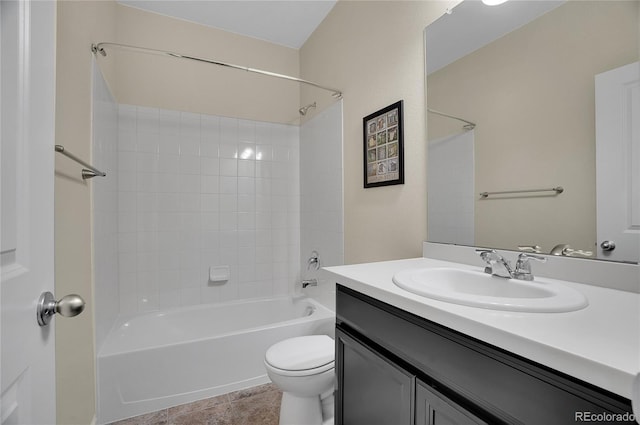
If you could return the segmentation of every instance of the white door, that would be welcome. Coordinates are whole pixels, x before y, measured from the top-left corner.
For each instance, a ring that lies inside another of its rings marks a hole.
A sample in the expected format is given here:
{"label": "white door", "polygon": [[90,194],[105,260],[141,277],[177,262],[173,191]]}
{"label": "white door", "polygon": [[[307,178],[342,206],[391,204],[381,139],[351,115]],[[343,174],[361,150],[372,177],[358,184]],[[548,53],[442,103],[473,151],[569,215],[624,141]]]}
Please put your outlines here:
{"label": "white door", "polygon": [[597,247],[598,257],[621,261],[640,261],[640,62],[630,64],[595,76],[596,112],[596,141]]}
{"label": "white door", "polygon": [[1,0],[0,5],[0,80],[0,143],[0,217],[1,221],[0,236],[1,279],[0,284],[0,357],[1,395],[0,416],[1,424],[55,424],[55,410],[54,335],[52,326],[40,327],[36,319],[36,304],[42,292],[53,291],[54,283],[54,197],[54,141],[55,37],[55,1]]}

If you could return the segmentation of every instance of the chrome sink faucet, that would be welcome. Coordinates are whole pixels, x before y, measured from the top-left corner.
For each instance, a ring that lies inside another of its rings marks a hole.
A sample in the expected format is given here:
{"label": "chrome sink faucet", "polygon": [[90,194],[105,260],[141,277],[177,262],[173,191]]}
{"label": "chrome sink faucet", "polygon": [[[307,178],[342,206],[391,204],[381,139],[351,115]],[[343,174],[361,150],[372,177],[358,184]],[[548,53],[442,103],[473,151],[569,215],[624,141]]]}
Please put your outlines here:
{"label": "chrome sink faucet", "polygon": [[511,278],[520,280],[531,281],[534,279],[531,269],[530,261],[531,259],[542,262],[546,262],[546,258],[541,256],[528,253],[519,253],[515,269],[513,269],[509,261],[492,249],[477,249],[476,252],[480,255],[481,259],[489,265],[485,267],[484,272],[496,276],[503,278]]}
{"label": "chrome sink faucet", "polygon": [[496,276],[504,278],[513,278],[513,270],[509,261],[505,259],[493,249],[477,249],[476,252],[481,256],[479,257],[489,265],[485,267],[484,272]]}

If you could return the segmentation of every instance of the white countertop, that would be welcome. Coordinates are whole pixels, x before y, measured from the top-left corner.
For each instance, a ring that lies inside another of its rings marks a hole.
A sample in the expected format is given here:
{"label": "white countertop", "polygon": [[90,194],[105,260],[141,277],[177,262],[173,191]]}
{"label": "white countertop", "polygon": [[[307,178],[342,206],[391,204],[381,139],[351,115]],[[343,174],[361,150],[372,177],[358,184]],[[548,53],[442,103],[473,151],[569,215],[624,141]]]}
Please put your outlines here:
{"label": "white countertop", "polygon": [[412,268],[441,267],[454,267],[482,272],[484,268],[425,258],[410,259],[343,266],[328,267],[324,269],[332,280],[342,285],[409,312],[552,368],[627,398],[631,398],[633,380],[640,369],[640,294],[572,282],[562,282],[580,291],[588,298],[589,305],[581,310],[562,313],[531,313],[499,311],[453,304],[416,295],[397,287],[391,280],[397,271]]}

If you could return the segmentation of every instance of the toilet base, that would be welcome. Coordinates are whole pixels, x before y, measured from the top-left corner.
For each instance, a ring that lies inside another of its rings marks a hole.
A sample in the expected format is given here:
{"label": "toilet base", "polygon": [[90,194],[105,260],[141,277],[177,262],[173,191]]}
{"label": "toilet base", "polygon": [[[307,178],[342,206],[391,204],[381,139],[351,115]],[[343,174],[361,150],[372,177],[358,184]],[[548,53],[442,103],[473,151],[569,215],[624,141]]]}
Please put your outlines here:
{"label": "toilet base", "polygon": [[319,396],[306,397],[298,396],[284,391],[282,398],[279,425],[323,425],[321,402]]}

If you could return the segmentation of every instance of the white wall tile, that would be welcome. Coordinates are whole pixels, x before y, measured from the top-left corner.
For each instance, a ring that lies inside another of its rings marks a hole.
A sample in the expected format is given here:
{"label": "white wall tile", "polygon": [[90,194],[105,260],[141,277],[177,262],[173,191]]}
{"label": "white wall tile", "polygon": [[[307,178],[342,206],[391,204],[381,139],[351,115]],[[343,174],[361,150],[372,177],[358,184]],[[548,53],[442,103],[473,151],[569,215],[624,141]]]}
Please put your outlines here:
{"label": "white wall tile", "polygon": [[220,243],[220,237],[219,232],[215,231],[203,231],[201,241],[201,248],[203,252],[207,252],[210,254],[214,252],[216,257],[219,249]]}
{"label": "white wall tile", "polygon": [[238,216],[237,212],[221,212],[219,215],[219,229],[222,231],[238,231]]}
{"label": "white wall tile", "polygon": [[188,174],[199,175],[201,174],[200,167],[200,157],[198,156],[185,155],[181,155],[179,159],[179,170],[180,174]]}
{"label": "white wall tile", "polygon": [[118,151],[125,152],[135,152],[137,148],[136,144],[137,140],[137,133],[134,128],[133,130],[120,129],[118,133]]}
{"label": "white wall tile", "polygon": [[[180,262],[179,251],[175,250],[170,250],[164,251],[158,251],[158,260],[159,264],[158,268],[159,274],[159,278],[162,283],[161,288],[165,287],[169,287],[170,290],[179,287],[179,276]],[[168,279],[176,280],[171,283],[165,281]]]}
{"label": "white wall tile", "polygon": [[239,194],[237,200],[238,201],[237,206],[237,211],[247,213],[255,213],[256,209],[256,196],[249,194]]}
{"label": "white wall tile", "polygon": [[180,137],[180,155],[187,155],[200,156],[200,140],[199,136],[195,136],[188,134],[184,136],[181,132]]}
{"label": "white wall tile", "polygon": [[180,169],[179,166],[179,162],[180,158],[178,154],[170,154],[161,152],[158,158],[158,168],[157,172],[165,174],[178,174]]}
{"label": "white wall tile", "polygon": [[219,193],[224,194],[238,194],[238,177],[221,176],[219,182]]}
{"label": "white wall tile", "polygon": [[180,184],[179,191],[182,193],[200,193],[201,189],[201,176],[193,174],[182,174],[179,176]]}
{"label": "white wall tile", "polygon": [[206,176],[202,175],[201,178],[201,193],[206,193],[215,194],[220,193],[219,185],[220,177],[216,175]]}
{"label": "white wall tile", "polygon": [[158,136],[158,149],[160,154],[179,155],[180,151],[180,146],[179,125],[176,125],[177,128],[175,133],[171,133],[167,132],[161,130]]}
{"label": "white wall tile", "polygon": [[158,125],[159,133],[170,135],[176,135],[180,134],[180,112],[160,109],[158,115]]}
{"label": "white wall tile", "polygon": [[177,290],[165,290],[159,292],[159,296],[158,305],[159,309],[168,309],[182,306],[181,305],[181,291]]}
{"label": "white wall tile", "polygon": [[215,158],[204,157],[204,154],[200,159],[200,169],[202,175],[220,175],[220,161],[217,157]]}
{"label": "white wall tile", "polygon": [[201,195],[198,191],[198,193],[183,193],[179,194],[180,196],[180,211],[185,212],[199,212],[201,209]]}
{"label": "white wall tile", "polygon": [[255,160],[255,144],[251,143],[243,142],[239,142],[237,146],[238,156],[238,160]]}
{"label": "white wall tile", "polygon": [[157,133],[152,133],[142,132],[138,129],[136,144],[136,148],[137,152],[159,153],[159,137]]}
{"label": "white wall tile", "polygon": [[219,143],[210,141],[210,139],[201,139],[201,143],[200,147],[201,157],[218,158],[219,156]]}
{"label": "white wall tile", "polygon": [[156,191],[164,193],[176,193],[180,192],[180,175],[171,173],[161,173],[156,175]]}
{"label": "white wall tile", "polygon": [[220,208],[220,194],[213,194],[203,193],[200,195],[201,203],[201,211],[205,212],[206,211],[218,211]]}
{"label": "white wall tile", "polygon": [[238,212],[238,195],[234,194],[220,194],[216,196],[218,196],[219,206],[219,212]]}
{"label": "white wall tile", "polygon": [[238,119],[226,117],[221,117],[219,121],[220,143],[229,144],[236,144],[238,141]]}
{"label": "white wall tile", "polygon": [[273,158],[273,150],[271,145],[263,145],[259,144],[257,145],[256,146],[256,160],[259,161],[271,161]]}
{"label": "white wall tile", "polygon": [[216,212],[201,212],[201,229],[205,231],[216,231],[220,229],[220,214],[222,213]]}
{"label": "white wall tile", "polygon": [[238,176],[238,159],[222,158],[219,161],[219,172],[221,176]]}
{"label": "white wall tile", "polygon": [[201,299],[201,295],[200,288],[186,288],[181,290],[181,306],[189,306],[196,305],[200,304]]}
{"label": "white wall tile", "polygon": [[260,178],[264,178],[268,179],[272,178],[272,163],[269,161],[257,161],[255,165],[255,177]]}
{"label": "white wall tile", "polygon": [[[181,112],[121,105],[117,110],[124,123],[118,130],[124,141],[119,142],[117,160],[124,165],[119,177],[117,198],[122,204],[117,211],[119,260],[123,261],[118,274],[125,277],[123,293],[130,294],[132,298],[120,297],[120,310],[132,313],[176,306],[284,294],[292,290],[295,278],[299,276],[300,248],[300,152],[298,127]],[[230,266],[231,279],[223,285],[208,283],[209,266]]]}
{"label": "white wall tile", "polygon": [[200,115],[198,114],[186,112],[180,112],[180,136],[184,138],[188,137],[189,138],[200,139],[201,130],[200,129],[201,122]]}
{"label": "white wall tile", "polygon": [[218,145],[218,150],[220,158],[235,159],[239,158],[238,157],[238,147],[237,143],[232,143],[227,139],[226,141]]}

